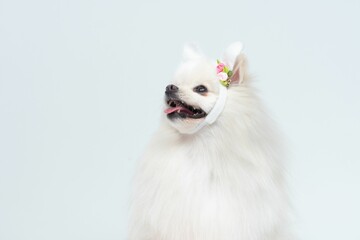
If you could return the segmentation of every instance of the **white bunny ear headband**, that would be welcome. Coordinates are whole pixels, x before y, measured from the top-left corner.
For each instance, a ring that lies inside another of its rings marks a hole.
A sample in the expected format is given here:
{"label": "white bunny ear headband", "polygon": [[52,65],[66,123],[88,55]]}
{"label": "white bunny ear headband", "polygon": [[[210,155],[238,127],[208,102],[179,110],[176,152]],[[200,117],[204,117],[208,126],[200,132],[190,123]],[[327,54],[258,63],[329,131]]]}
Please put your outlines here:
{"label": "white bunny ear headband", "polygon": [[[228,47],[224,54],[223,61],[217,60],[217,64],[216,69],[219,80],[219,94],[216,102],[213,107],[203,121],[201,122],[188,132],[186,134],[191,134],[195,133],[204,127],[204,126],[213,124],[218,118],[222,112],[225,106],[227,95],[227,90],[233,81],[234,74],[239,74],[238,71],[234,72],[234,67],[237,56],[240,54],[243,48],[243,44],[240,42],[235,42]],[[236,77],[234,82],[238,83],[239,77]],[[188,47],[185,51],[189,51]]]}

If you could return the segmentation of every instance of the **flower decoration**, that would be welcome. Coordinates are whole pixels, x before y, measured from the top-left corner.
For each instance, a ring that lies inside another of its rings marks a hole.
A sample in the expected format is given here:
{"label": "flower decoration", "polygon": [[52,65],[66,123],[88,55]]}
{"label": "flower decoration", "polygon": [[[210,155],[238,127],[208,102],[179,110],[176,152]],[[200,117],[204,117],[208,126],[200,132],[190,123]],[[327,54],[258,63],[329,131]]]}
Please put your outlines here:
{"label": "flower decoration", "polygon": [[233,73],[229,68],[229,67],[225,65],[225,64],[218,60],[217,61],[217,68],[216,66],[217,71],[217,75],[221,84],[226,87],[230,87],[229,86],[231,82],[231,79],[230,79]]}
{"label": "flower decoration", "polygon": [[221,61],[217,60],[218,65],[217,66],[217,73],[218,73],[222,72],[225,66],[225,64],[220,62]]}

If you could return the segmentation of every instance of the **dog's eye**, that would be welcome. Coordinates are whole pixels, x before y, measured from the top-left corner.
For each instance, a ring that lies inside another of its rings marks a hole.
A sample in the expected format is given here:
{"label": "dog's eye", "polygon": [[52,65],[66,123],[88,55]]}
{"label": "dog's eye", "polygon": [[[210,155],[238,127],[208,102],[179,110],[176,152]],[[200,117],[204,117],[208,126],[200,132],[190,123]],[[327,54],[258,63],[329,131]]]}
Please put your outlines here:
{"label": "dog's eye", "polygon": [[193,90],[194,92],[201,93],[206,93],[208,91],[206,87],[203,85],[198,85],[200,86],[196,86]]}

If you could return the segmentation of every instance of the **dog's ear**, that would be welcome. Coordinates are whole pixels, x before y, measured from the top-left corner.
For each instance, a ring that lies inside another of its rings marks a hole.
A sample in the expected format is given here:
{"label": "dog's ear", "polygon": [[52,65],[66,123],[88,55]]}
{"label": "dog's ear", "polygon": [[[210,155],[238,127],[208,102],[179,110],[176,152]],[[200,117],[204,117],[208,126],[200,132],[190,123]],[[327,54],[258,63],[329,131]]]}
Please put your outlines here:
{"label": "dog's ear", "polygon": [[188,43],[184,45],[183,51],[183,55],[182,55],[184,63],[186,61],[192,60],[198,58],[200,58],[202,55],[198,47],[195,43]]}
{"label": "dog's ear", "polygon": [[248,78],[247,75],[247,60],[244,54],[242,53],[241,53],[236,57],[233,69],[233,74],[231,77],[231,84],[240,84],[244,82]]}
{"label": "dog's ear", "polygon": [[226,50],[223,57],[225,63],[231,68],[233,73],[231,77],[231,84],[239,84],[243,83],[246,77],[247,61],[245,55],[242,53],[243,45],[241,42],[236,42],[232,44],[226,49]]}

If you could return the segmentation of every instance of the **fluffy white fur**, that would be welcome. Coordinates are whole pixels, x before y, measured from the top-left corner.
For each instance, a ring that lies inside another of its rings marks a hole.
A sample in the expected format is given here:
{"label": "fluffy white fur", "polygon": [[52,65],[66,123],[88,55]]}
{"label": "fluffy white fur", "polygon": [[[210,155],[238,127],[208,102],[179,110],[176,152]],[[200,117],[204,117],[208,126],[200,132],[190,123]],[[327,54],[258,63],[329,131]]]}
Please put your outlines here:
{"label": "fluffy white fur", "polygon": [[[226,105],[222,113],[216,122],[191,135],[181,133],[183,129],[191,128],[198,120],[181,120],[171,121],[164,115],[159,129],[151,141],[141,160],[135,179],[135,185],[132,202],[129,240],[279,240],[290,239],[288,223],[288,206],[283,168],[283,155],[279,141],[279,136],[270,117],[266,113],[252,85],[247,69],[245,56],[234,47],[230,47],[223,58],[234,67],[235,73],[233,84],[229,87]],[[184,51],[184,61],[176,73],[172,83],[179,87],[179,95],[188,104],[201,107],[208,113],[216,101],[219,87],[216,75],[216,64],[187,46]],[[193,88],[201,83],[210,89],[206,97],[194,92]]]}

